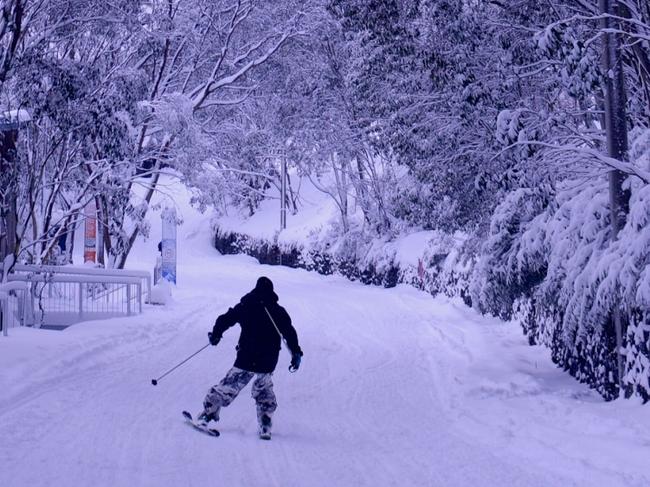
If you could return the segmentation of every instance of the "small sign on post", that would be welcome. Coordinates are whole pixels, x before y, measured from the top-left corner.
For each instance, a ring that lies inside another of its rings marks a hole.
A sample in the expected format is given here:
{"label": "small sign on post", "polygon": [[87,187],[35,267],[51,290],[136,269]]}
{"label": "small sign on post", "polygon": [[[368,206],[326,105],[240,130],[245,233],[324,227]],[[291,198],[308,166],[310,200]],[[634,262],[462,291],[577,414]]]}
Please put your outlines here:
{"label": "small sign on post", "polygon": [[95,200],[93,199],[85,206],[84,243],[84,263],[89,262],[95,263],[97,251],[96,249],[97,239],[97,216]]}
{"label": "small sign on post", "polygon": [[161,277],[169,282],[176,284],[176,256],[177,252],[176,245],[176,212],[174,208],[165,208],[162,213],[162,239],[161,243],[162,253],[162,262]]}

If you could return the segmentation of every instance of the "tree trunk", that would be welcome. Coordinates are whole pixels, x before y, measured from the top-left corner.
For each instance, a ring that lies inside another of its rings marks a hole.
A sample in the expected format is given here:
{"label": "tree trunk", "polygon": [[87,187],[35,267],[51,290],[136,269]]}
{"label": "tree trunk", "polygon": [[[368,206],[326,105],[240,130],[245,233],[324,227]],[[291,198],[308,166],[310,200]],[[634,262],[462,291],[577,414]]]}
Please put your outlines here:
{"label": "tree trunk", "polygon": [[96,213],[96,227],[97,231],[96,250],[97,253],[96,258],[98,264],[105,268],[104,247],[104,234],[106,230],[106,226],[104,218],[104,212],[101,203],[101,198],[98,196],[95,197]]}
{"label": "tree trunk", "polygon": [[[15,166],[17,131],[12,129],[0,132],[0,174],[2,174],[2,188],[0,188],[3,195],[2,201],[0,201],[0,217],[3,221],[2,227],[4,234],[0,240],[0,262],[11,262],[12,267],[18,252],[17,245],[17,212],[16,197],[17,171]],[[10,270],[8,264],[7,268],[2,270],[5,277]],[[9,260],[5,259],[9,256]]]}
{"label": "tree trunk", "polygon": [[[633,66],[638,76],[638,80],[641,84],[649,109],[650,107],[650,54],[643,44],[637,40],[636,42],[631,42],[630,47],[634,59]],[[648,23],[649,19],[644,18],[643,12],[635,12],[641,17],[635,18],[633,13],[627,4],[619,3],[619,15],[624,18],[629,19],[638,20],[642,23]],[[635,24],[631,24],[626,27],[635,34],[641,34],[639,27]]]}
{"label": "tree trunk", "polygon": [[102,254],[109,257],[107,266],[106,259],[104,259],[104,266],[108,267],[112,262],[110,258],[112,251],[112,246],[111,235],[109,229],[109,218],[108,203],[105,197],[100,195],[98,199],[99,202],[98,211],[101,215],[102,234],[101,235],[103,243],[102,245],[103,249]]}
{"label": "tree trunk", "polygon": [[[119,269],[123,269],[126,263],[127,258],[139,234],[139,227],[136,225],[128,239],[126,245],[121,254],[117,256],[116,261],[115,268]],[[154,174],[149,188],[144,199],[148,205],[155,191],[160,177],[160,163],[156,162]]]}

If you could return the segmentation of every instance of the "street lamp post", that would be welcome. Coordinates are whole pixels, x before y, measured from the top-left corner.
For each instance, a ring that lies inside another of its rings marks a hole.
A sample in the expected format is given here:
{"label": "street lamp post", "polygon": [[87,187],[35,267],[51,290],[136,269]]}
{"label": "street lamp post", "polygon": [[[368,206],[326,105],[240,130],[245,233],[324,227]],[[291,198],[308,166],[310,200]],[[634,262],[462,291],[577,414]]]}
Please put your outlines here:
{"label": "street lamp post", "polygon": [[286,229],[286,214],[287,210],[286,205],[287,175],[287,168],[286,151],[282,149],[281,158],[281,230]]}
{"label": "street lamp post", "polygon": [[[286,150],[283,146],[278,148],[272,148],[265,154],[258,156],[264,159],[270,159],[275,161],[280,160],[280,175],[281,179],[280,184],[280,233],[287,228],[287,184],[288,180],[287,173],[287,155]],[[280,251],[278,254],[278,264],[282,265],[282,255]],[[278,236],[276,234],[276,246]]]}
{"label": "street lamp post", "polygon": [[280,175],[281,179],[280,184],[280,231],[286,229],[287,225],[287,185],[288,181],[287,170],[287,156],[286,149],[282,148],[270,148],[267,153],[258,155],[258,158],[263,159],[280,160]]}

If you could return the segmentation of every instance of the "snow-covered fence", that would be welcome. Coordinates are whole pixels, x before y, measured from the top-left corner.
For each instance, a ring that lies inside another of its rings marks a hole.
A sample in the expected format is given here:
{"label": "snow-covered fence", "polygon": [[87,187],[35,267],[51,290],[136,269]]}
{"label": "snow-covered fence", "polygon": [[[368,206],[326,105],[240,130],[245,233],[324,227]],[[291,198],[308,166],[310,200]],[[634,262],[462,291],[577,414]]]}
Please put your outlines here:
{"label": "snow-covered fence", "polygon": [[20,283],[28,289],[25,298],[26,310],[22,324],[60,328],[82,321],[130,315],[142,312],[144,298],[150,294],[151,276],[147,271],[128,271],[69,266],[41,266],[17,265],[8,277],[9,283]]}
{"label": "snow-covered fence", "polygon": [[28,288],[25,283],[17,282],[0,283],[0,326],[4,336],[8,336],[8,328],[16,326],[17,323],[24,324],[27,320],[27,304]]}
{"label": "snow-covered fence", "polygon": [[139,279],[146,290],[147,297],[151,294],[152,278],[150,273],[146,271],[115,269],[109,269],[81,266],[28,265],[22,264],[16,264],[13,269],[13,273],[45,273],[63,275],[83,275],[113,277],[129,277]]}

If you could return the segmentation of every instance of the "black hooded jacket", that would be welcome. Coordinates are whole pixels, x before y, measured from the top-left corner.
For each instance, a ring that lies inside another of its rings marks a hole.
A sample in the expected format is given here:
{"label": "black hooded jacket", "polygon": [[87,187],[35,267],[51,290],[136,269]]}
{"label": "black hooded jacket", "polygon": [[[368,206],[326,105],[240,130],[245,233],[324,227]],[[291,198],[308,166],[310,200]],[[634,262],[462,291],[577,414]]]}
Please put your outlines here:
{"label": "black hooded jacket", "polygon": [[[223,332],[238,322],[242,328],[237,348],[237,356],[234,366],[249,371],[259,373],[268,373],[273,372],[277,364],[281,343],[280,332],[285,339],[292,354],[302,354],[298,341],[297,335],[287,311],[278,304],[278,297],[272,289],[263,289],[258,286],[243,297],[239,303],[217,319],[212,332],[214,337],[222,338]],[[264,309],[270,313],[278,331]]]}

